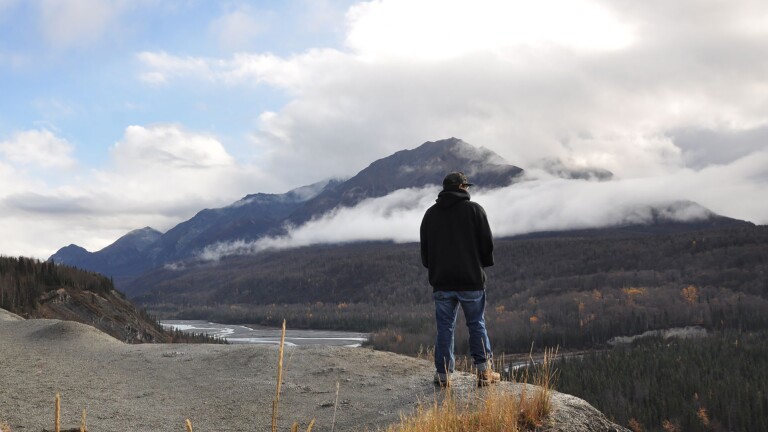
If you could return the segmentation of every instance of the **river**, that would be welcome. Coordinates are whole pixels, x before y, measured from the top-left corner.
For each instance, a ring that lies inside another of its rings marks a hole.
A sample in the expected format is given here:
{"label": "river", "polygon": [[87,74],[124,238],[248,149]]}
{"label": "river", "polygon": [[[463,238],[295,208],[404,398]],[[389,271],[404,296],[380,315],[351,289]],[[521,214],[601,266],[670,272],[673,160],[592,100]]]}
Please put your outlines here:
{"label": "river", "polygon": [[[201,320],[165,320],[160,323],[165,327],[191,333],[204,333],[209,335],[226,339],[230,344],[279,344],[281,336],[281,329],[266,327],[251,327],[240,325],[215,323]],[[285,346],[314,345],[345,346],[360,347],[368,338],[368,334],[342,331],[318,330],[299,330],[287,329],[285,340]]]}

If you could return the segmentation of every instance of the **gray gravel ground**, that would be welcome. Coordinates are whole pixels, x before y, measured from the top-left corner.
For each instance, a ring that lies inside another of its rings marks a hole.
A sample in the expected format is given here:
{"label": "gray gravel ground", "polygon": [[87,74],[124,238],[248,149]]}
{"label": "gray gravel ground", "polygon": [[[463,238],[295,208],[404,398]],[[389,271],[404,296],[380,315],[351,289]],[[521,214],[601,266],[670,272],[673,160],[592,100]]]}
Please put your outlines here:
{"label": "gray gravel ground", "polygon": [[[272,403],[275,394],[278,348],[271,345],[250,345],[124,344],[93,328],[78,323],[55,320],[22,320],[0,309],[0,426],[5,422],[13,432],[53,430],[55,393],[61,394],[62,429],[79,428],[82,409],[87,408],[88,431],[130,431],[135,432],[184,431],[184,419],[190,419],[196,431],[271,431]],[[280,398],[279,430],[287,432],[296,421],[304,431],[312,418],[316,421],[313,431],[375,431],[399,420],[401,414],[411,414],[420,402],[430,403],[440,396],[432,381],[433,366],[428,361],[362,348],[332,347],[286,347],[282,390]],[[590,425],[600,413],[580,399],[562,395],[568,403],[556,409],[553,418],[562,417],[562,421],[572,422],[569,405],[574,405]],[[477,390],[471,376],[457,377],[455,391],[461,397],[477,397],[483,390]],[[613,430],[607,421],[605,429],[552,427],[548,430]],[[505,384],[514,391],[517,385]]]}

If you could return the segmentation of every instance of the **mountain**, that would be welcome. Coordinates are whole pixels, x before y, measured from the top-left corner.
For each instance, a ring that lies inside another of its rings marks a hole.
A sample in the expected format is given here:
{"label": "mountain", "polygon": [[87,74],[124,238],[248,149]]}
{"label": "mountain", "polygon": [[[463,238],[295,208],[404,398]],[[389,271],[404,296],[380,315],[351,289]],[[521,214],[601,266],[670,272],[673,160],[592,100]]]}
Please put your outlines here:
{"label": "mountain", "polygon": [[65,264],[97,272],[114,278],[116,285],[121,286],[146,270],[171,262],[194,256],[196,252],[213,243],[240,239],[251,240],[278,226],[306,200],[316,195],[325,188],[337,185],[339,180],[331,180],[295,189],[283,194],[269,194],[261,193],[249,195],[226,207],[217,209],[204,209],[188,220],[179,224],[164,234],[149,227],[132,231],[103,249],[92,253],[76,245],[72,245],[62,248],[48,259],[58,264]]}
{"label": "mountain", "polygon": [[593,167],[575,167],[567,165],[561,159],[544,159],[533,165],[535,168],[539,168],[555,176],[567,179],[575,179],[592,180],[605,181],[610,180],[613,176],[612,172],[603,168]]}
{"label": "mountain", "polygon": [[[251,242],[264,237],[285,234],[287,227],[296,227],[338,208],[355,206],[365,199],[382,197],[402,189],[423,187],[440,183],[446,172],[464,171],[478,187],[490,189],[508,186],[522,179],[523,169],[507,163],[498,155],[488,149],[475,147],[457,138],[424,143],[415,149],[399,151],[389,156],[375,161],[348,180],[332,179],[295,189],[283,194],[259,193],[248,195],[227,207],[203,210],[163,234],[149,227],[130,232],[102,250],[92,253],[76,245],[70,245],[59,250],[49,259],[56,263],[65,264],[101,273],[112,278],[119,289],[125,289],[138,277],[153,269],[198,258],[207,250],[216,250],[216,246]],[[579,231],[588,236],[668,233],[697,229],[736,225],[746,223],[716,215],[695,203],[681,201],[664,206],[638,208],[628,215],[629,225],[621,227],[600,227]],[[557,176],[570,179],[609,181],[613,173],[597,168],[570,167],[557,159],[540,162],[537,167]],[[533,233],[532,236],[569,235],[563,231],[556,233]]]}
{"label": "mountain", "polygon": [[191,219],[181,223],[160,237],[152,246],[148,254],[155,265],[161,265],[165,263],[189,258],[207,246],[215,243],[239,240],[254,240],[283,224],[286,219],[311,198],[326,190],[336,187],[341,182],[337,180],[330,180],[295,189],[283,194],[271,194],[259,193],[250,195],[224,208],[202,210]]}
{"label": "mountain", "polygon": [[265,235],[282,233],[286,224],[299,225],[338,207],[351,207],[365,199],[384,196],[398,189],[422,187],[440,182],[446,172],[462,170],[479,186],[491,188],[505,186],[515,182],[523,172],[521,168],[505,163],[502,158],[488,149],[475,147],[457,138],[425,143],[413,150],[404,150],[374,162],[347,181],[334,179],[295,189],[283,194],[252,194],[224,208],[202,210],[189,220],[181,223],[164,234],[150,228],[132,231],[102,250],[91,253],[76,245],[65,246],[50,257],[53,262],[70,265],[98,272],[114,278],[117,287],[123,287],[134,278],[150,269],[194,257],[208,246],[236,240],[255,240]]}
{"label": "mountain", "polygon": [[294,225],[298,225],[339,206],[351,207],[365,199],[385,196],[399,189],[419,187],[439,183],[447,172],[464,171],[479,187],[492,188],[507,186],[516,181],[523,172],[521,168],[508,164],[497,154],[485,148],[477,148],[457,138],[450,139],[425,143],[416,149],[399,151],[388,157],[375,161],[353,177],[333,188],[326,189],[289,216],[288,221]]}
{"label": "mountain", "polygon": [[162,233],[149,227],[134,230],[123,236],[112,244],[95,253],[91,253],[79,246],[72,244],[57,251],[49,260],[57,264],[65,264],[92,271],[111,277],[117,282],[130,279],[134,276],[153,266],[153,262],[146,252],[162,237]]}

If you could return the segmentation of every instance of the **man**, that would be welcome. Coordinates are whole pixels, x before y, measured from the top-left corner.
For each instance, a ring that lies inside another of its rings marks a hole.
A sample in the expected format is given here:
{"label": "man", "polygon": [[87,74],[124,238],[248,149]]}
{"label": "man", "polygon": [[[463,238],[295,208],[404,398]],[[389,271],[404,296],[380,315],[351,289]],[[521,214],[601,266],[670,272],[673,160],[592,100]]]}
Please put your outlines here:
{"label": "man", "polygon": [[474,360],[479,387],[500,381],[500,375],[492,370],[492,351],[484,321],[486,276],[483,268],[494,265],[492,235],[484,209],[477,203],[471,201],[468,190],[471,185],[463,172],[454,172],[447,175],[443,181],[443,189],[439,194],[435,204],[426,211],[420,228],[421,256],[423,265],[428,269],[429,281],[433,288],[437,333],[435,352],[435,383],[444,386],[450,385],[450,378],[455,366],[454,347],[454,332],[459,304],[463,310],[469,332],[470,352]]}

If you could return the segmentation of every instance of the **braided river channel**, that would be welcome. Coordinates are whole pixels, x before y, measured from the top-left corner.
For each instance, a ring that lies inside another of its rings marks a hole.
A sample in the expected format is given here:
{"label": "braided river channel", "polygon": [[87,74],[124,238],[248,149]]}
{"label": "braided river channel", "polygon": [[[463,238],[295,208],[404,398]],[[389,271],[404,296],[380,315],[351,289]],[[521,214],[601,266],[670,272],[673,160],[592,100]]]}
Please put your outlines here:
{"label": "braided river channel", "polygon": [[[165,327],[191,333],[203,333],[225,339],[232,344],[250,343],[255,344],[279,344],[281,335],[281,329],[276,328],[214,323],[201,320],[165,320],[160,323]],[[352,332],[321,330],[298,330],[286,329],[285,346],[312,345],[361,346],[367,339],[369,334]]]}

